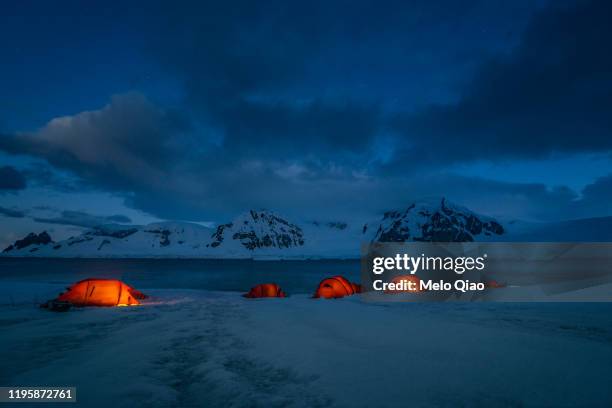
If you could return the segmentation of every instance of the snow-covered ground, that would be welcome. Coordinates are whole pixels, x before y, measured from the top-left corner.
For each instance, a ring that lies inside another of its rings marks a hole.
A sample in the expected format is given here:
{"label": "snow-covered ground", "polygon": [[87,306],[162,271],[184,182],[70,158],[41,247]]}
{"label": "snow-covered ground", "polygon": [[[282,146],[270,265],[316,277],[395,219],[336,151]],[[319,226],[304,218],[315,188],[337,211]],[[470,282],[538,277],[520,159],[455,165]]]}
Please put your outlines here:
{"label": "snow-covered ground", "polygon": [[314,300],[303,294],[283,299],[247,300],[237,293],[164,289],[148,291],[152,298],[139,307],[74,309],[66,313],[53,313],[37,308],[35,302],[55,295],[63,285],[2,282],[2,290],[11,295],[0,302],[0,384],[77,386],[78,406],[98,407],[249,406],[261,407],[308,406],[373,407],[396,406],[612,406],[612,304],[457,304],[380,304],[364,302],[358,296],[337,300]]}

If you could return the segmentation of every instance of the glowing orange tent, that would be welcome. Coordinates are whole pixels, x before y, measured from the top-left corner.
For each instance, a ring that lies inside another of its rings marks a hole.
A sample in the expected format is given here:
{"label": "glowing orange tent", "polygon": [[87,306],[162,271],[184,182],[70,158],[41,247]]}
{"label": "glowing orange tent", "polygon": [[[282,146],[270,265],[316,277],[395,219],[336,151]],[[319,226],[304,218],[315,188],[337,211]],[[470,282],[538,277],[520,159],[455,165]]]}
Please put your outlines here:
{"label": "glowing orange tent", "polygon": [[282,298],[286,297],[286,295],[277,284],[273,283],[268,283],[262,284],[257,285],[250,289],[248,293],[243,295],[243,297],[250,298],[278,297]]}
{"label": "glowing orange tent", "polygon": [[74,284],[65,292],[60,295],[56,300],[68,302],[76,306],[127,306],[140,304],[139,299],[143,299],[147,297],[141,292],[118,280],[112,279],[85,279]]}
{"label": "glowing orange tent", "polygon": [[328,299],[333,298],[340,298],[362,292],[361,291],[361,286],[351,282],[342,276],[336,276],[327,278],[321,281],[313,297],[316,298],[324,298]]}
{"label": "glowing orange tent", "polygon": [[489,280],[491,281],[487,281],[485,284],[487,288],[503,288],[507,286],[507,285],[503,283],[499,283],[498,281],[494,280]]}
{"label": "glowing orange tent", "polygon": [[[386,293],[415,293],[422,292],[420,285],[420,279],[415,275],[400,275],[393,278],[391,282],[395,284],[399,284],[403,281],[406,288],[402,290],[401,289],[391,290],[387,290]],[[415,288],[412,290],[408,289],[408,282],[413,282],[413,285],[410,285]]]}

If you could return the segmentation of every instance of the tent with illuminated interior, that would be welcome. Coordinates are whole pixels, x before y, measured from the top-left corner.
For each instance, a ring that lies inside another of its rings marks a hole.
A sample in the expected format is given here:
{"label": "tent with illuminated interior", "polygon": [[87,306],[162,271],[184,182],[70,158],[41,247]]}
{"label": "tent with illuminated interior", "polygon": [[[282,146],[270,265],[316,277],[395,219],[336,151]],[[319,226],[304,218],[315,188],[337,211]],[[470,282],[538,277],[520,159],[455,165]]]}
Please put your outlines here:
{"label": "tent with illuminated interior", "polygon": [[333,298],[340,298],[358,293],[361,293],[361,286],[358,284],[352,283],[342,276],[338,275],[322,280],[319,285],[313,297],[316,298],[324,298],[328,299]]}
{"label": "tent with illuminated interior", "polygon": [[75,306],[128,306],[140,304],[139,300],[147,297],[141,292],[118,280],[112,279],[86,279],[76,283],[69,287],[67,291],[61,294],[56,300],[60,302],[68,302]]}
{"label": "tent with illuminated interior", "polygon": [[387,289],[384,293],[417,293],[422,292],[420,281],[419,277],[415,275],[400,275],[395,277],[390,281],[393,285],[393,289]]}
{"label": "tent with illuminated interior", "polygon": [[257,285],[251,288],[249,292],[243,295],[243,297],[250,298],[259,298],[276,297],[283,298],[287,296],[282,290],[278,284],[272,283],[266,283]]}

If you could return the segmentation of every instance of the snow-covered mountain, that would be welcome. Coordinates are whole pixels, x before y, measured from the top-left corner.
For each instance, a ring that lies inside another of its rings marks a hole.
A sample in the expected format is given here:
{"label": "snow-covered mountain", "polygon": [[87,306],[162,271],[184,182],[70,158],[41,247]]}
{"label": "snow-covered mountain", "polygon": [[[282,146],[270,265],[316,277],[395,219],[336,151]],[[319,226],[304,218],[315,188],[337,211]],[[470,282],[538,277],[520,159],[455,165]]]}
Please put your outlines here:
{"label": "snow-covered mountain", "polygon": [[298,226],[271,212],[267,211],[256,211],[252,210],[241,215],[232,222],[218,226],[215,232],[212,236],[212,242],[206,246],[214,248],[228,248],[241,250],[245,249],[250,250],[272,248],[285,249],[299,247],[304,245],[304,237],[302,229]]}
{"label": "snow-covered mountain", "polygon": [[39,246],[46,245],[52,242],[50,235],[45,231],[44,231],[39,234],[31,233],[22,239],[18,240],[13,244],[6,248],[4,251],[6,253],[13,251],[17,251],[21,250],[25,248],[31,247],[30,251],[34,252]]}
{"label": "snow-covered mountain", "polygon": [[517,221],[504,222],[478,214],[443,198],[412,203],[402,210],[388,211],[380,218],[366,223],[360,222],[349,223],[338,220],[297,222],[267,210],[252,210],[238,216],[231,222],[212,228],[185,222],[163,222],[140,226],[106,225],[90,229],[78,236],[56,242],[45,232],[29,235],[5,249],[2,256],[68,257],[205,258],[302,259],[307,258],[359,258],[361,244],[371,242],[435,241],[444,242],[495,241],[612,241],[612,217],[556,223],[529,223]]}
{"label": "snow-covered mountain", "polygon": [[78,236],[73,237],[57,242],[50,240],[43,243],[35,243],[18,249],[14,245],[5,249],[3,254],[11,256],[72,257],[189,257],[206,247],[213,230],[194,223],[164,222],[140,226],[105,225],[91,229]]}
{"label": "snow-covered mountain", "polygon": [[157,257],[212,258],[304,258],[329,257],[350,258],[358,256],[361,239],[358,228],[351,230],[346,223],[336,222],[307,222],[301,226],[287,220],[287,218],[267,210],[251,210],[235,218],[232,222],[209,228],[197,224],[181,222],[164,222],[140,226],[105,225],[88,230],[82,234],[56,243],[45,231],[38,235],[32,234],[5,249],[2,255],[7,256],[65,257]]}
{"label": "snow-covered mountain", "polygon": [[452,203],[443,198],[439,200],[430,200],[413,203],[403,211],[388,211],[384,215],[382,220],[371,227],[377,227],[372,240],[376,242],[404,242],[408,241],[445,242],[466,242],[488,240],[488,237],[503,235],[505,231],[502,225],[492,218],[478,215],[464,207]]}

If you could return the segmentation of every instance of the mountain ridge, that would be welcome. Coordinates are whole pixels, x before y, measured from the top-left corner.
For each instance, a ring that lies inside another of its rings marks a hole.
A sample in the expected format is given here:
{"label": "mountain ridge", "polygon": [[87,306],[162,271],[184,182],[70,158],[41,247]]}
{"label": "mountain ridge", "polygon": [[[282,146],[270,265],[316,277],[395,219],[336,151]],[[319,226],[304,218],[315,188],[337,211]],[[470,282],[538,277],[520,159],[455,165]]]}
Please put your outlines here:
{"label": "mountain ridge", "polygon": [[[275,212],[267,210],[250,210],[239,215],[230,222],[212,228],[193,223],[169,221],[137,226],[131,225],[108,224],[92,228],[78,235],[56,243],[46,231],[37,234],[33,233],[4,249],[2,256],[15,257],[108,258],[179,258],[278,259],[359,258],[361,243],[381,242],[433,241],[438,242],[503,241],[572,241],[572,231],[580,231],[581,221],[550,223],[502,222],[494,218],[478,214],[445,198],[414,201],[403,209],[387,211],[378,219],[363,223],[349,223],[341,221],[315,221],[296,223]],[[608,231],[612,231],[612,217],[609,217]],[[610,239],[609,234],[597,237]],[[590,226],[594,221],[584,220]]]}

